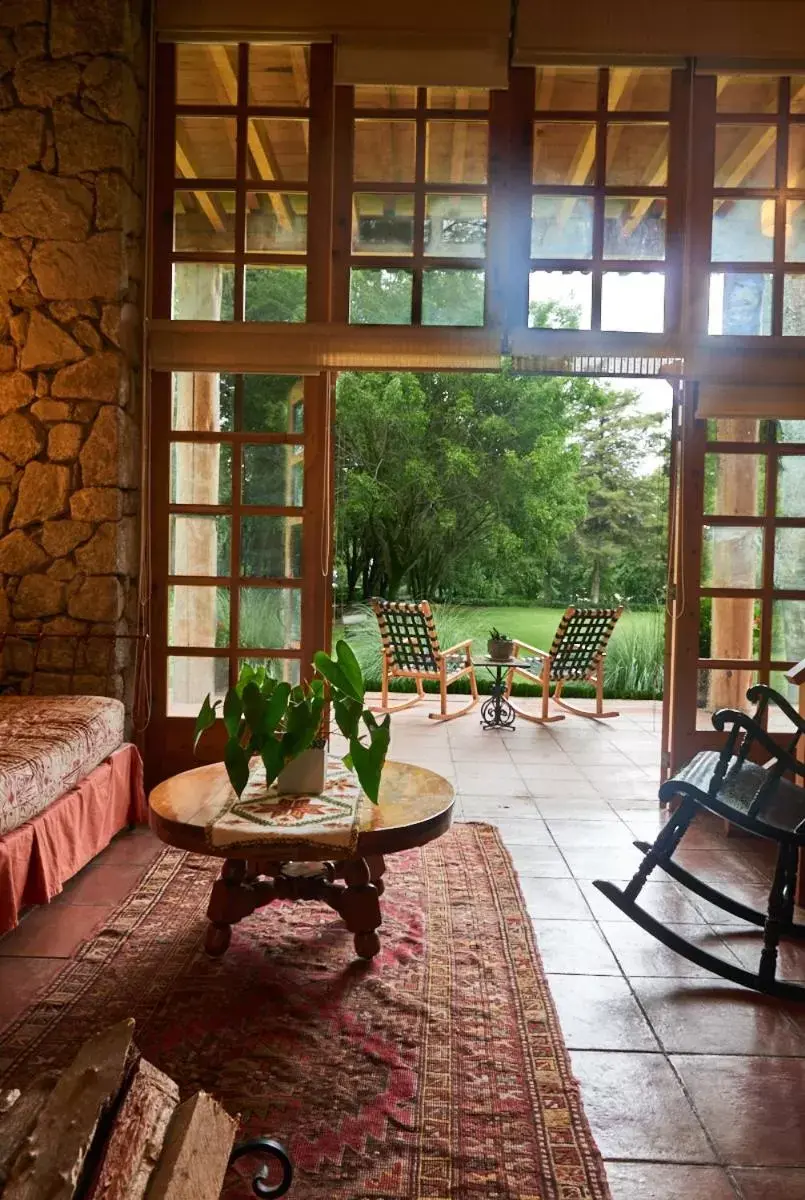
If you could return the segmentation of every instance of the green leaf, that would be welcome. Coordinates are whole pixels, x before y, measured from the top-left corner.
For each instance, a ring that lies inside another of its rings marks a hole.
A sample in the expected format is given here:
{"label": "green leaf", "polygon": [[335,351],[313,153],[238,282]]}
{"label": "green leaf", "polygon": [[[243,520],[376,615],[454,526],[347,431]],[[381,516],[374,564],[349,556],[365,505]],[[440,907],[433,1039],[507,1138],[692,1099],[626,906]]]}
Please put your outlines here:
{"label": "green leaf", "polygon": [[341,733],[348,739],[358,735],[359,722],[362,708],[360,703],[350,698],[342,698],[335,696],[332,702],[336,722]]}
{"label": "green leaf", "polygon": [[266,772],[266,781],[269,786],[276,779],[284,764],[284,757],[280,741],[272,736],[266,740],[262,748],[261,756]]}
{"label": "green leaf", "polygon": [[274,690],[267,703],[263,714],[262,737],[274,736],[279,728],[287,708],[291,691],[290,685],[286,682],[279,682]]}
{"label": "green leaf", "polygon": [[249,774],[249,756],[236,737],[230,737],[226,744],[224,752],[224,762],[231,784],[237,795],[241,796],[248,782]]}
{"label": "green leaf", "polygon": [[370,730],[370,743],[366,747],[356,736],[350,740],[350,751],[357,776],[365,793],[373,803],[377,803],[379,798],[379,788],[384,764],[390,741],[390,716],[387,714],[382,723],[374,722]]}
{"label": "green leaf", "polygon": [[210,695],[208,694],[205,698],[197,717],[194,731],[193,750],[196,751],[200,739],[204,732],[214,724],[216,719],[216,711],[220,701],[210,704]]}
{"label": "green leaf", "polygon": [[345,639],[339,639],[336,645],[336,655],[338,664],[354,690],[354,694],[363,702],[365,690],[363,675],[359,662],[352,648]]}
{"label": "green leaf", "polygon": [[343,764],[348,770],[354,770],[354,765],[351,753],[347,753],[347,754],[343,756],[341,760]]}
{"label": "green leaf", "polygon": [[331,685],[334,690],[359,702],[363,701],[362,693],[354,687],[347,675],[333,659],[321,650],[314,655],[314,665],[319,672]]}
{"label": "green leaf", "polygon": [[236,688],[230,688],[226,694],[223,705],[223,719],[227,732],[232,739],[238,736],[242,711],[242,700]]}
{"label": "green leaf", "polygon": [[243,712],[253,737],[257,734],[259,738],[262,728],[263,716],[266,704],[262,696],[259,686],[253,678],[246,683],[241,695]]}

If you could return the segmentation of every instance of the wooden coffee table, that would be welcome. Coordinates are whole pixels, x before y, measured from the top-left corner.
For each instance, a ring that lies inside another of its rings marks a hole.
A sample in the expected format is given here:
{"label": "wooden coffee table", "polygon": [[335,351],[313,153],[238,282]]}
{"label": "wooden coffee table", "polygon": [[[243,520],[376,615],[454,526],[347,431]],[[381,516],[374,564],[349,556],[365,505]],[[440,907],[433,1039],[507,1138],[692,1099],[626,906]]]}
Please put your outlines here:
{"label": "wooden coffee table", "polygon": [[364,798],[360,812],[358,841],[353,855],[341,861],[289,862],[281,857],[284,848],[271,843],[253,857],[243,858],[243,849],[210,848],[204,830],[220,809],[230,785],[222,762],[200,767],[168,779],[156,787],[149,797],[150,825],[162,841],[181,849],[224,859],[221,875],[213,886],[208,912],[210,922],[204,946],[211,956],[223,955],[230,943],[232,925],[276,899],[321,900],[338,912],[353,935],[356,953],[367,960],[377,954],[381,945],[377,931],[382,921],[379,900],[384,888],[385,855],[422,845],[442,835],[451,825],[454,798],[452,785],[436,773],[413,765],[389,761],[384,770],[378,806]]}

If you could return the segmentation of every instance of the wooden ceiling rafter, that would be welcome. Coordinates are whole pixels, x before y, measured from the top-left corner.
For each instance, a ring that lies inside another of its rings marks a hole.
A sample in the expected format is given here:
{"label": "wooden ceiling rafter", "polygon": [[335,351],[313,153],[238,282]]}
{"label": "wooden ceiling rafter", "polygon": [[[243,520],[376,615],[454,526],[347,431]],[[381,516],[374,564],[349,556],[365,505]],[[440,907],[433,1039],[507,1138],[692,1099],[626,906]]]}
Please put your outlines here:
{"label": "wooden ceiling rafter", "polygon": [[[594,165],[597,141],[597,123],[587,134],[578,149],[571,165],[568,182],[572,186],[584,186]],[[610,79],[609,104],[615,107],[626,92],[629,79],[629,70],[621,70]],[[564,199],[557,214],[557,227],[560,231],[569,219],[576,201],[576,197],[570,196]],[[613,131],[608,130],[608,135]]]}
{"label": "wooden ceiling rafter", "polygon": [[[226,229],[225,222],[214,200],[207,191],[191,190],[200,208],[214,229],[218,233],[224,233]],[[191,180],[198,177],[198,173],[195,169],[184,145],[183,140],[177,131],[175,152],[176,158],[176,166],[182,177]]]}

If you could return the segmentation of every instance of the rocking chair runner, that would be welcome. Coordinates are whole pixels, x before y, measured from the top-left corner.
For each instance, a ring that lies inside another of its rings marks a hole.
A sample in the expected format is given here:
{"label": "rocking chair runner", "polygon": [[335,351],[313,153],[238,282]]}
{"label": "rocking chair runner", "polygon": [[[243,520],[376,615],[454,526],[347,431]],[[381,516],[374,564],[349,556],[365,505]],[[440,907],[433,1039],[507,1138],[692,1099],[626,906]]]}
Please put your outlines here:
{"label": "rocking chair runner", "polygon": [[[623,890],[609,881],[595,880],[594,885],[626,915],[666,946],[700,966],[738,984],[770,995],[805,1000],[805,985],[778,980],[776,972],[780,936],[805,941],[805,925],[793,921],[800,847],[805,846],[805,790],[783,776],[805,777],[805,764],[795,758],[796,747],[805,730],[805,722],[785,699],[766,685],[756,685],[748,690],[747,698],[758,706],[753,717],[731,708],[718,711],[712,718],[715,729],[729,732],[723,750],[701,752],[658,790],[661,803],[680,797],[681,801],[652,846],[639,840],[633,844],[645,854],[637,872]],[[775,841],[780,848],[766,913],[759,912],[710,886],[672,860],[674,854],[699,809],[709,811],[757,835]],[[672,931],[635,902],[654,867],[658,867],[695,894],[736,917],[763,929],[763,945],[756,973],[712,955]],[[778,746],[763,728],[763,717],[770,703],[778,707],[794,725],[794,734],[787,746]],[[756,747],[772,757],[764,766],[750,760],[749,753]]]}
{"label": "rocking chair runner", "polygon": [[[539,675],[525,667],[515,667],[508,671],[505,696],[510,703],[511,687],[515,675],[519,675],[541,685],[541,716],[530,714],[513,705],[514,711],[525,720],[541,724],[565,719],[563,714],[549,715],[549,704],[551,700],[558,706],[576,715],[598,719],[617,717],[618,711],[603,711],[604,661],[608,642],[623,609],[579,609],[571,606],[567,608],[557,628],[550,650],[546,652],[521,641],[514,640],[514,658],[519,657],[520,650],[543,661]],[[560,697],[567,681],[594,683],[596,689],[595,710],[591,712],[571,705]]]}
{"label": "rocking chair runner", "polygon": [[[477,684],[471,658],[472,638],[468,639],[444,650],[440,649],[430,605],[426,602],[416,603],[372,599],[371,604],[379,623],[383,649],[380,712],[397,712],[411,707],[426,699],[423,683],[426,679],[440,684],[440,712],[427,714],[432,719],[444,721],[455,719],[471,710],[478,702]],[[449,714],[447,708],[447,687],[465,675],[469,678],[472,697],[470,703]],[[389,681],[394,678],[409,678],[416,682],[417,696],[389,707]]]}

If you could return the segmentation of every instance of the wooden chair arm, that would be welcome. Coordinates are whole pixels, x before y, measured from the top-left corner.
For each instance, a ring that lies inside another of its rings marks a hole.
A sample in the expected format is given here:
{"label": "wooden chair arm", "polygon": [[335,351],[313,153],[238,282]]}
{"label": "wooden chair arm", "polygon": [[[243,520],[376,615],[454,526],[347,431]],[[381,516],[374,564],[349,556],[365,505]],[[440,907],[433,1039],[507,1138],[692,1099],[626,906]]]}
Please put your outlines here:
{"label": "wooden chair arm", "polygon": [[513,644],[515,648],[515,657],[517,657],[517,651],[523,649],[536,656],[544,659],[550,657],[548,653],[529,644],[513,638]]}
{"label": "wooden chair arm", "polygon": [[768,704],[772,703],[781,710],[801,736],[805,733],[805,716],[801,715],[790,703],[786,698],[765,684],[755,684],[747,690],[747,699],[758,704],[758,715],[762,712]]}
{"label": "wooden chair arm", "polygon": [[778,765],[774,773],[778,775],[789,772],[796,776],[805,776],[805,763],[798,762],[787,749],[777,744],[765,730],[750,716],[742,711],[730,709],[721,709],[711,716],[713,725],[718,732],[723,732],[727,726],[732,726],[728,742],[722,751],[720,761],[713,782],[717,787],[724,777],[731,760],[739,731],[744,729],[746,736],[738,754],[739,762],[747,757],[750,746],[754,743],[761,745]]}
{"label": "wooden chair arm", "polygon": [[440,657],[445,658],[459,651],[463,650],[467,651],[472,645],[474,639],[470,638],[455,645],[440,651]]}

